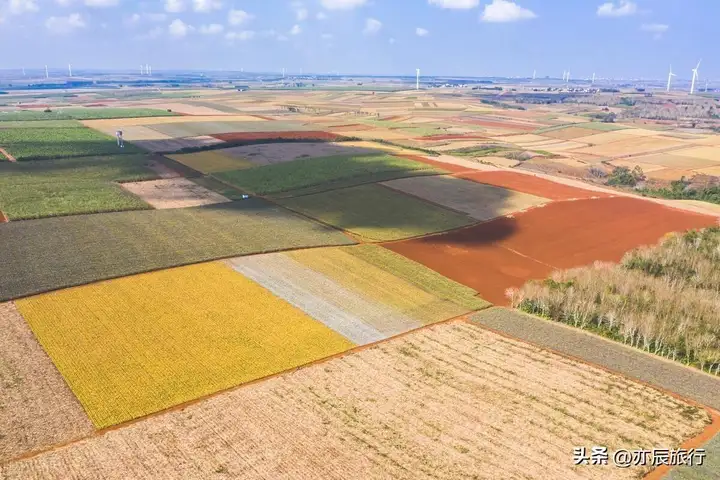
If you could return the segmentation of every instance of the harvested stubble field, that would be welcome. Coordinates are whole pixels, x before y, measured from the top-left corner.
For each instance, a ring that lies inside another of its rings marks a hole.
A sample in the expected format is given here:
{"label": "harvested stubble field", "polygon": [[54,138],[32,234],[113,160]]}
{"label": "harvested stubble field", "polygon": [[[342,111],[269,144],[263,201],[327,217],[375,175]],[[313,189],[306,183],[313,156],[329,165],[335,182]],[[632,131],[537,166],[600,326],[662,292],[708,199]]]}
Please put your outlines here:
{"label": "harvested stubble field", "polygon": [[555,182],[531,175],[506,171],[489,171],[485,172],[477,172],[465,173],[458,175],[461,178],[484,184],[492,185],[524,193],[554,200],[563,200],[600,197],[601,198],[610,196],[609,194],[570,186]]}
{"label": "harvested stubble field", "polygon": [[225,265],[213,262],[148,273],[45,294],[17,301],[18,308],[84,408],[97,428],[110,426],[347,350],[355,345],[343,337]]}
{"label": "harvested stubble field", "polygon": [[716,165],[720,164],[720,152],[717,146],[713,147],[701,146],[702,147],[697,147],[679,150],[673,153],[677,155],[696,159],[700,159],[707,160],[712,162]]}
{"label": "harvested stubble field", "polygon": [[400,179],[382,183],[391,188],[468,215],[477,220],[482,221],[524,210],[547,203],[548,199],[509,190],[502,188],[448,176],[431,176]]}
{"label": "harvested stubble field", "polygon": [[214,135],[215,138],[227,142],[236,142],[262,140],[284,140],[291,139],[296,140],[319,141],[331,141],[340,139],[344,136],[338,134],[324,131],[309,130],[307,131],[266,131],[244,132],[238,132]]}
{"label": "harvested stubble field", "polygon": [[383,150],[375,148],[347,146],[344,141],[339,143],[321,142],[283,142],[281,143],[269,143],[232,147],[221,150],[223,154],[231,157],[244,159],[256,166],[263,166],[294,161],[299,159],[310,158],[349,156],[380,155],[386,154]]}
{"label": "harvested stubble field", "polygon": [[92,425],[81,407],[17,310],[13,303],[0,303],[0,349],[0,464],[30,452],[88,435],[93,431]]}
{"label": "harvested stubble field", "polygon": [[116,139],[88,128],[65,127],[52,127],[50,128],[28,128],[0,129],[0,145],[19,161],[53,159],[57,158],[102,155],[141,153],[134,145],[127,145],[122,150],[116,145]]}
{"label": "harvested stubble field", "polygon": [[21,162],[17,163],[0,163],[0,210],[4,211],[11,220],[15,220],[74,214],[145,209],[150,206],[137,197],[123,190],[116,182],[134,181],[155,179],[159,175],[148,167],[149,161],[146,156],[120,156],[93,157]]}
{"label": "harvested stubble field", "polygon": [[[561,128],[549,130],[543,129],[539,131],[543,137],[547,137],[564,140],[573,140],[580,137],[586,137],[585,141],[592,143],[592,137],[590,136],[593,132],[587,128],[583,128],[578,126],[570,126]],[[538,134],[538,131],[534,132]]]}
{"label": "harvested stubble field", "polygon": [[206,174],[218,172],[242,169],[254,166],[253,163],[245,159],[232,157],[223,153],[221,149],[212,151],[207,151],[183,154],[171,154],[166,156],[174,161],[179,162],[193,169]]}
{"label": "harvested stubble field", "polygon": [[177,114],[163,110],[147,108],[57,108],[51,112],[46,112],[39,110],[26,110],[20,111],[0,112],[0,122],[19,121],[65,120],[107,119],[122,118],[163,117],[175,116]]}
{"label": "harvested stubble field", "polygon": [[229,202],[230,200],[219,194],[203,187],[186,178],[175,178],[136,182],[130,182],[122,184],[123,188],[136,195],[148,204],[157,209],[183,208]]}
{"label": "harvested stubble field", "polygon": [[288,198],[276,200],[286,207],[352,233],[368,241],[387,241],[419,236],[466,226],[476,222],[472,217],[446,209],[375,184],[371,184]]}
{"label": "harvested stubble field", "polygon": [[64,479],[70,467],[78,478],[154,478],[172,476],[182,467],[185,478],[241,477],[246,478],[384,478],[413,479],[502,478],[625,479],[638,478],[648,467],[624,469],[598,466],[573,466],[572,449],[577,446],[606,445],[610,451],[662,445],[671,448],[699,432],[708,420],[706,412],[652,389],[607,372],[489,332],[471,324],[454,322],[433,326],[368,349],[213,397],[203,402],[23,461],[9,464],[0,471],[8,479]]}
{"label": "harvested stubble field", "polygon": [[3,271],[0,275],[0,301],[70,286],[158,269],[240,255],[294,248],[353,244],[351,240],[340,232],[295,215],[286,210],[257,199],[192,208],[111,213],[99,215],[81,215],[7,223],[0,228],[0,243],[4,248]]}
{"label": "harvested stubble field", "polygon": [[666,139],[655,137],[647,137],[629,138],[625,137],[625,139],[608,143],[575,150],[576,152],[609,157],[621,157],[661,151],[687,145],[687,142],[680,140]]}
{"label": "harvested stubble field", "polygon": [[292,162],[276,164],[243,170],[215,173],[217,178],[244,190],[258,194],[282,194],[280,196],[287,196],[310,193],[404,177],[419,175],[431,175],[445,172],[422,163],[390,155],[365,155],[361,156],[337,156],[299,159]]}
{"label": "harvested stubble field", "polygon": [[641,162],[667,168],[684,169],[692,170],[716,166],[720,165],[720,155],[717,156],[717,160],[712,160],[700,157],[691,156],[690,153],[695,151],[695,149],[684,149],[668,153],[664,153],[639,157],[634,157],[626,161],[634,161]]}
{"label": "harvested stubble field", "polygon": [[236,132],[265,132],[270,131],[279,132],[312,130],[300,122],[272,121],[266,121],[256,118],[252,121],[223,121],[221,116],[219,120],[213,121],[194,121],[196,117],[186,117],[187,122],[166,124],[157,124],[148,126],[152,129],[175,138],[179,138],[206,135],[214,135],[232,134]]}

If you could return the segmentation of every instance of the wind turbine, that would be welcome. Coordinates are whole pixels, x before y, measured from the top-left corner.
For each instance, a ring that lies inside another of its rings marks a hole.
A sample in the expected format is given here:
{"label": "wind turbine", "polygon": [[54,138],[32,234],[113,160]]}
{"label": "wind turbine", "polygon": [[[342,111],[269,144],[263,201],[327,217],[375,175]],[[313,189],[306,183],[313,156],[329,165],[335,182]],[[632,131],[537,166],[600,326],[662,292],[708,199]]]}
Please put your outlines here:
{"label": "wind turbine", "polygon": [[536,70],[534,70],[533,73],[532,79],[535,80],[536,78]]}
{"label": "wind turbine", "polygon": [[704,92],[707,93],[708,89],[708,85],[709,81],[706,79],[705,86],[705,88]]}
{"label": "wind turbine", "polygon": [[666,92],[669,92],[671,87],[671,81],[673,76],[675,76],[677,75],[672,72],[672,67],[670,64],[670,69],[668,77]]}
{"label": "wind turbine", "polygon": [[143,75],[144,73],[144,67],[141,63],[140,68],[140,75]]}
{"label": "wind turbine", "polygon": [[47,80],[49,77],[48,68],[46,64],[45,67],[45,74]]}
{"label": "wind turbine", "polygon": [[563,71],[562,81],[565,81],[567,73],[566,71]]}
{"label": "wind turbine", "polygon": [[698,78],[698,73],[699,67],[702,61],[702,58],[698,63],[696,67],[697,68],[692,69],[692,73],[693,73],[690,92],[690,95],[694,94],[695,86],[696,82]]}
{"label": "wind turbine", "polygon": [[567,74],[566,79],[566,83],[569,83],[570,79],[570,71],[568,71]]}
{"label": "wind turbine", "polygon": [[25,69],[26,68],[22,67],[22,75],[25,76],[26,76]]}
{"label": "wind turbine", "polygon": [[419,90],[419,82],[420,70],[418,67],[416,70],[416,90]]}
{"label": "wind turbine", "polygon": [[69,77],[72,77],[72,69],[71,64],[68,64],[68,69]]}
{"label": "wind turbine", "polygon": [[594,71],[592,75],[591,85],[595,83],[596,75]]}

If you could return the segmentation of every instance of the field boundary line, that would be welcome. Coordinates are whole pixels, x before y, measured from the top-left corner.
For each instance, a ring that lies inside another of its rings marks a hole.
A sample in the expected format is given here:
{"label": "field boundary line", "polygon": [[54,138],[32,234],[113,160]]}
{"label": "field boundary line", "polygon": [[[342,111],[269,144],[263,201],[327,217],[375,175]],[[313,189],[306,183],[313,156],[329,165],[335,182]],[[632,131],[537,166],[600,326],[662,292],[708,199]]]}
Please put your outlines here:
{"label": "field boundary line", "polygon": [[321,365],[335,359],[342,358],[380,345],[391,340],[399,339],[417,332],[434,327],[438,325],[454,323],[471,323],[469,317],[475,313],[494,306],[491,304],[486,307],[443,320],[418,327],[375,342],[356,346],[350,349],[285,370],[249,381],[178,404],[156,412],[152,413],[101,429],[96,429],[92,434],[48,447],[30,452],[0,463],[1,466],[32,459],[41,455],[63,449],[75,444],[101,437],[110,432],[129,427],[140,422],[174,412],[182,410],[218,396],[252,386],[252,385],[278,377],[291,374],[317,365]]}

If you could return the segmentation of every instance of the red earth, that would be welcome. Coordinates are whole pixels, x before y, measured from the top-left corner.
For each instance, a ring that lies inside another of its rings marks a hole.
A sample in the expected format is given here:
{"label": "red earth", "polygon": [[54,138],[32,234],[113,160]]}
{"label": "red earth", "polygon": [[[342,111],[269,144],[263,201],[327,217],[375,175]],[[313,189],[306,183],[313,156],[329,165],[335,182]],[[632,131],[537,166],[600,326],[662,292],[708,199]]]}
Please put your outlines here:
{"label": "red earth", "polygon": [[281,132],[276,131],[272,132],[238,132],[210,135],[213,137],[228,142],[248,140],[269,140],[282,139],[317,140],[336,140],[344,137],[334,133],[322,131],[285,131]]}
{"label": "red earth", "polygon": [[7,217],[4,213],[5,212],[0,211],[0,224],[8,222],[8,218]]}
{"label": "red earth", "polygon": [[504,295],[507,288],[521,286],[528,280],[545,278],[553,269],[564,269],[591,264],[595,261],[619,262],[625,253],[639,246],[657,243],[666,233],[707,227],[719,224],[717,217],[689,213],[647,201],[626,197],[606,198],[556,202],[509,217],[502,217],[471,227],[443,234],[383,244],[387,248],[425,265],[452,279],[477,290],[483,298],[500,305],[510,304]]}
{"label": "red earth", "polygon": [[570,186],[528,174],[524,174],[508,171],[479,171],[456,175],[459,177],[477,182],[501,187],[554,200],[562,200],[597,197],[608,197],[613,196],[607,193],[594,191]]}

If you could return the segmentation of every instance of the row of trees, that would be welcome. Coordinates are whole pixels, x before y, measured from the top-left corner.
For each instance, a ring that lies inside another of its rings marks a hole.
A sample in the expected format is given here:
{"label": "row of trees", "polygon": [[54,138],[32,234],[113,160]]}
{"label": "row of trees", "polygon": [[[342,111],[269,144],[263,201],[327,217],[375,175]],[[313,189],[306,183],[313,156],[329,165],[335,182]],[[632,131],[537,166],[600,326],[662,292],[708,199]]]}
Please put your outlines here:
{"label": "row of trees", "polygon": [[658,246],[638,249],[627,254],[620,264],[597,263],[592,266],[556,272],[547,280],[530,282],[520,289],[509,290],[508,295],[515,308],[580,328],[588,329],[646,351],[699,368],[714,375],[720,375],[720,227],[670,236]]}

